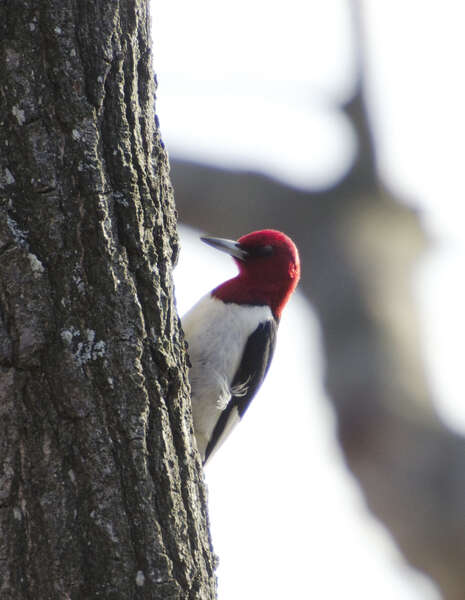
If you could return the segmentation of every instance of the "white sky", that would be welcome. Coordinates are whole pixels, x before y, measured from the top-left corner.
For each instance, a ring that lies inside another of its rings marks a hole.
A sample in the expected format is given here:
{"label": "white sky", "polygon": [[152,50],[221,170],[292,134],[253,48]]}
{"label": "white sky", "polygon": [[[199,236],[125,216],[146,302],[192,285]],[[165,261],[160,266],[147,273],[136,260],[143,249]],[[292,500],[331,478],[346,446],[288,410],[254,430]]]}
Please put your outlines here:
{"label": "white sky", "polygon": [[[295,297],[281,322],[276,355],[270,374],[243,421],[206,470],[214,546],[220,557],[219,600],[304,598],[376,600],[433,600],[439,596],[424,580],[406,568],[383,529],[364,511],[361,495],[344,468],[333,434],[333,418],[322,389],[317,327],[303,300]],[[326,105],[350,94],[353,70],[346,4],[343,0],[288,0],[284,13],[282,3],[240,0],[232,4],[210,0],[173,0],[152,5],[155,68],[159,79],[158,108],[163,136],[171,155],[231,167],[261,170],[297,186],[328,186],[349,165],[355,145],[351,129],[342,117]],[[369,95],[379,142],[380,168],[387,182],[405,198],[423,210],[424,219],[435,240],[435,247],[419,272],[416,283],[432,386],[443,415],[453,426],[465,430],[461,375],[463,357],[458,342],[464,338],[465,273],[463,148],[465,137],[463,66],[465,6],[461,1],[372,0],[364,2],[368,37]],[[179,312],[183,314],[203,293],[235,272],[231,261],[199,243],[196,233],[183,232],[184,249],[176,275]],[[290,398],[282,375],[296,381],[296,393]],[[294,354],[306,356],[302,365],[288,358]],[[308,373],[309,357],[313,357],[314,372]],[[302,331],[302,320],[308,323],[308,331]]]}

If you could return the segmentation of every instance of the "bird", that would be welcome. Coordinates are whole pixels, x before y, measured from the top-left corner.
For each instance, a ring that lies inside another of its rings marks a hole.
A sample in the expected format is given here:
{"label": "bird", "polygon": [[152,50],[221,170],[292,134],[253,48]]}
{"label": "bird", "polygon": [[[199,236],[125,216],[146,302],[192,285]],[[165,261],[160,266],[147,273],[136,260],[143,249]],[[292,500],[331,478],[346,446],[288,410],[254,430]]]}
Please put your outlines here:
{"label": "bird", "polygon": [[237,265],[239,271],[236,276],[222,283],[198,301],[183,317],[182,322],[190,361],[189,378],[191,389],[192,411],[195,438],[204,466],[222,444],[243,416],[267,374],[275,347],[277,331],[283,309],[294,291],[300,278],[300,261],[298,251],[292,240],[282,232],[270,228],[242,235],[237,241],[213,237],[200,237],[203,242],[231,256]]}

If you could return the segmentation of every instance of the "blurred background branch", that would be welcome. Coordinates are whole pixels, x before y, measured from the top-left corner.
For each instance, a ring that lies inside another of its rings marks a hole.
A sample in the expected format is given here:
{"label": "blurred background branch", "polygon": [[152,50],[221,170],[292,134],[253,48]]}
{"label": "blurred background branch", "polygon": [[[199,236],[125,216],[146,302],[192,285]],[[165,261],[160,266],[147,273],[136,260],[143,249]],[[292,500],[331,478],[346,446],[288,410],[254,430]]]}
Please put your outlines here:
{"label": "blurred background branch", "polygon": [[385,187],[377,170],[376,144],[366,100],[366,48],[361,3],[355,0],[349,4],[355,43],[356,77],[354,93],[349,100],[340,102],[339,108],[356,132],[357,154],[348,172],[330,189],[315,191],[298,190],[266,176],[242,171],[231,171],[181,160],[172,160],[172,175],[181,222],[219,236],[234,237],[255,229],[270,227],[284,230],[294,238],[301,252],[303,272],[301,289],[315,309],[320,324],[326,365],[326,386],[336,415],[339,440],[348,466],[359,482],[371,511],[388,527],[408,561],[432,577],[447,600],[462,600],[465,596],[465,532],[462,526],[465,514],[465,447],[463,438],[445,427],[438,418],[432,402],[418,322],[418,309],[412,294],[412,274],[428,243],[417,213]]}

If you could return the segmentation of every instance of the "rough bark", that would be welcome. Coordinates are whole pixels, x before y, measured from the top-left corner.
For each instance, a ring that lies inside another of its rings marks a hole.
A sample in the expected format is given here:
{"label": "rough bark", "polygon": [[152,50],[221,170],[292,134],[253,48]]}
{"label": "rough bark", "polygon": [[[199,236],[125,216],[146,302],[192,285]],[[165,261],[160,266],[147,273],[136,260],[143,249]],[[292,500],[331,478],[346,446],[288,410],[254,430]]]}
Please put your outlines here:
{"label": "rough bark", "polygon": [[171,271],[178,252],[175,213],[167,159],[155,119],[155,86],[150,57],[147,6],[143,0],[96,1],[44,0],[40,2],[7,0],[0,4],[0,491],[0,599],[65,598],[214,598],[216,586],[208,528],[205,493],[198,456],[193,447],[184,344],[173,302]]}

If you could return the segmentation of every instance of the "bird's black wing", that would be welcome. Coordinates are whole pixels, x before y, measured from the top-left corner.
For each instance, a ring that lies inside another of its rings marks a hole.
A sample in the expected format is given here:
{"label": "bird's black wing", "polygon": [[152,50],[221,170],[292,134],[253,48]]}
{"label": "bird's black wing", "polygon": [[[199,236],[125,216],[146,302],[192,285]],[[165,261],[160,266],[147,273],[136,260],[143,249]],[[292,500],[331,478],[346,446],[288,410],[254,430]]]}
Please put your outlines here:
{"label": "bird's black wing", "polygon": [[228,431],[244,414],[266,375],[274,352],[278,322],[273,319],[261,323],[253,333],[248,338],[240,364],[231,384],[232,396],[227,406],[222,412],[213,431],[205,452],[205,463],[212,452],[225,437]]}

